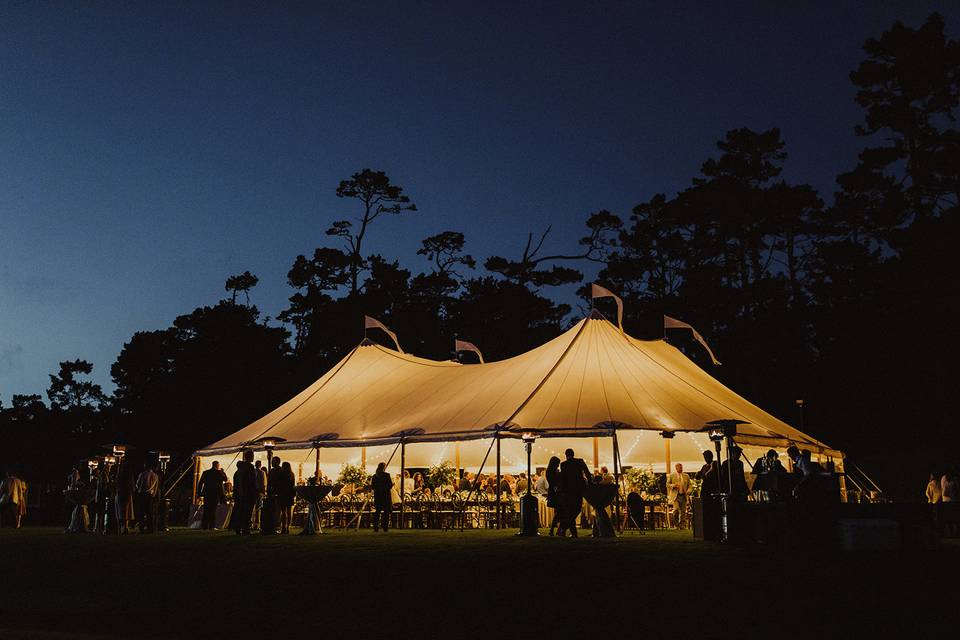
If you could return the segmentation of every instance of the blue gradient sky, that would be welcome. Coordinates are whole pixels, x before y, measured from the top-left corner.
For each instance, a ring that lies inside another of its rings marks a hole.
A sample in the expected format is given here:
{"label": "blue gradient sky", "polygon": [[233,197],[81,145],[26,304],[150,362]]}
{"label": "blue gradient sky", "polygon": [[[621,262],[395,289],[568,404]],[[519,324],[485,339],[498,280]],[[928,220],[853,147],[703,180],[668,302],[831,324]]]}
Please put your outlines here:
{"label": "blue gradient sky", "polygon": [[552,248],[573,248],[587,213],[605,207],[622,214],[652,194],[684,188],[727,128],[781,126],[789,154],[787,177],[831,192],[833,175],[853,165],[862,143],[851,133],[860,116],[847,75],[862,58],[861,45],[900,18],[916,27],[934,9],[946,14],[950,35],[960,35],[946,2],[804,2],[791,9],[776,3],[635,3],[558,5],[554,3],[294,3],[284,9],[209,3],[61,3],[3,2],[0,9],[0,397],[7,406],[13,393],[42,393],[61,359],[91,359],[97,380],[109,386],[109,366],[134,331],[167,327],[175,316],[222,298],[225,277],[249,269],[262,279],[252,299],[267,315],[277,315],[291,293],[284,278],[295,256],[331,241],[323,234],[329,222],[352,213],[333,193],[338,180],[363,167],[383,169],[408,191],[421,210],[414,216],[376,224],[367,248],[425,269],[415,252],[421,238],[447,229],[462,230],[475,257],[520,253],[525,233],[553,224]]}

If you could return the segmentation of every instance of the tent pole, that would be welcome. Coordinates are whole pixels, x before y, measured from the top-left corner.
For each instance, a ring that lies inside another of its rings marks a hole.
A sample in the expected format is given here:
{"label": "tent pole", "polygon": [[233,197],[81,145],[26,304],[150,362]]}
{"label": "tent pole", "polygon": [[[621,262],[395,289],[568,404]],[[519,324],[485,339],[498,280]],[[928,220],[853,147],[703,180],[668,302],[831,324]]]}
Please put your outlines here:
{"label": "tent pole", "polygon": [[496,509],[496,528],[501,530],[501,445],[499,433],[496,436],[496,500],[497,504]]}
{"label": "tent pole", "polygon": [[616,430],[614,430],[612,434],[612,440],[614,460],[613,461],[614,472],[616,488],[616,497],[615,506],[616,522],[619,529],[621,521],[620,475],[618,439]]}
{"label": "tent pole", "polygon": [[315,454],[315,476],[316,484],[321,484],[320,463],[320,447],[316,447]]}
{"label": "tent pole", "polygon": [[459,487],[460,475],[461,469],[460,446],[458,441],[455,445],[455,455],[456,473],[456,477],[457,487]]}
{"label": "tent pole", "polygon": [[192,504],[197,504],[197,491],[199,479],[200,464],[201,464],[199,455],[194,458],[194,473],[192,495]]}
{"label": "tent pole", "polygon": [[593,468],[594,474],[599,473],[599,440],[598,436],[593,436]]}
{"label": "tent pole", "polygon": [[[673,433],[665,431],[661,433],[664,442],[665,464],[665,483],[664,488],[669,496],[669,481],[671,470],[671,440],[674,434]],[[665,511],[665,518],[668,529],[671,525],[670,518],[669,503]]]}
{"label": "tent pole", "polygon": [[460,531],[462,532],[463,530],[466,517],[466,512],[468,508],[469,502],[479,485],[479,479],[494,443],[492,440],[491,443],[480,465],[472,487],[467,496],[463,504],[463,513],[461,519]]}
{"label": "tent pole", "polygon": [[405,487],[404,477],[405,467],[405,442],[402,438],[400,443],[401,451],[401,459],[400,482],[400,517],[398,525],[398,529],[403,529],[404,517],[404,509]]}

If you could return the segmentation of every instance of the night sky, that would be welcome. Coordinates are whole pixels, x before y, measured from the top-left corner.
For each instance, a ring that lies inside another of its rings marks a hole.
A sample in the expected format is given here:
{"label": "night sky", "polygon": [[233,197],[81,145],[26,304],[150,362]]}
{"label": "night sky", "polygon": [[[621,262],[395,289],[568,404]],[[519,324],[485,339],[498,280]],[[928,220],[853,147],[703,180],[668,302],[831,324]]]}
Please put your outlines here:
{"label": "night sky", "polygon": [[411,195],[420,213],[376,223],[365,246],[416,270],[427,267],[415,253],[421,239],[447,229],[463,231],[473,256],[520,255],[526,233],[553,224],[550,248],[572,250],[588,213],[605,207],[624,216],[639,201],[684,188],[727,129],[781,127],[789,155],[786,179],[812,183],[830,199],[835,174],[852,167],[864,142],[851,131],[863,118],[847,75],[863,58],[862,41],[889,28],[897,18],[917,27],[935,9],[946,15],[948,35],[958,37],[958,11],[944,2],[823,2],[784,8],[778,3],[636,3],[580,3],[564,10],[555,3],[297,3],[284,10],[271,3],[241,11],[219,3],[83,3],[2,3],[0,15],[0,397],[7,407],[12,393],[43,393],[59,360],[81,358],[94,362],[96,379],[109,389],[109,367],[134,331],[164,328],[178,315],[222,298],[225,277],[248,269],[262,279],[251,298],[270,317],[286,307],[286,274],[296,255],[336,241],[323,234],[330,222],[355,212],[333,194],[339,180],[364,167],[384,170]]}

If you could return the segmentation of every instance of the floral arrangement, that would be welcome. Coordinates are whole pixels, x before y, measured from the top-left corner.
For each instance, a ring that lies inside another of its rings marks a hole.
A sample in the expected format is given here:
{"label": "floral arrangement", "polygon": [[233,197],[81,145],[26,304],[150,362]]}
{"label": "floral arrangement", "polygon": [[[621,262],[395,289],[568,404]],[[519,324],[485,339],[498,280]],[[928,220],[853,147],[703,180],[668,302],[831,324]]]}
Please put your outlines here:
{"label": "floral arrangement", "polygon": [[348,485],[352,484],[357,491],[362,491],[369,483],[370,477],[362,467],[345,463],[341,467],[337,481],[338,484]]}
{"label": "floral arrangement", "polygon": [[427,473],[427,483],[434,488],[438,488],[447,485],[453,485],[456,478],[456,471],[448,461],[444,461],[439,464],[430,467]]}
{"label": "floral arrangement", "polygon": [[661,493],[657,478],[652,469],[635,467],[624,470],[624,476],[629,487],[641,493],[647,502],[662,502],[667,498]]}

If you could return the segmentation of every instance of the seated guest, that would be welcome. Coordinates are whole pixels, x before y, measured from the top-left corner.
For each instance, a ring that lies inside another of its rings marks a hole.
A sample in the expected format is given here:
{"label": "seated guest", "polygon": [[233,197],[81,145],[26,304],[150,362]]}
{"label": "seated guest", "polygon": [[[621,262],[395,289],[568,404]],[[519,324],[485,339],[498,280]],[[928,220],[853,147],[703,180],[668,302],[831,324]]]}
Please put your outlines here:
{"label": "seated guest", "polygon": [[549,495],[549,485],[547,479],[546,472],[535,475],[535,480],[534,487],[537,494],[546,499]]}
{"label": "seated guest", "polygon": [[527,493],[528,483],[525,473],[521,472],[515,486],[515,491],[517,495],[523,495]]}
{"label": "seated guest", "polygon": [[468,472],[465,472],[459,481],[458,490],[461,491],[470,491],[472,488],[472,479],[473,475]]}
{"label": "seated guest", "polygon": [[424,479],[420,472],[416,472],[413,477],[413,486],[410,494],[416,494],[422,492],[425,486]]}
{"label": "seated guest", "polygon": [[613,474],[611,474],[606,466],[602,466],[600,470],[599,479],[598,484],[605,485],[611,485],[615,483],[615,478]]}
{"label": "seated guest", "polygon": [[501,495],[509,496],[513,494],[510,481],[512,477],[508,475],[501,477],[500,489]]}

